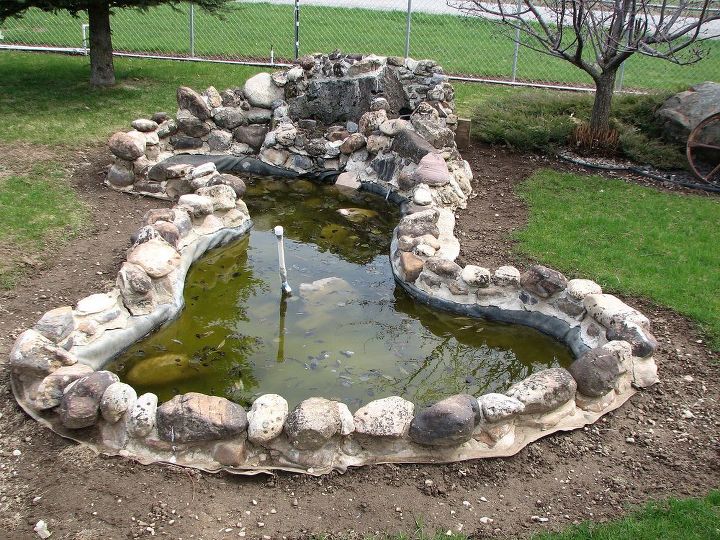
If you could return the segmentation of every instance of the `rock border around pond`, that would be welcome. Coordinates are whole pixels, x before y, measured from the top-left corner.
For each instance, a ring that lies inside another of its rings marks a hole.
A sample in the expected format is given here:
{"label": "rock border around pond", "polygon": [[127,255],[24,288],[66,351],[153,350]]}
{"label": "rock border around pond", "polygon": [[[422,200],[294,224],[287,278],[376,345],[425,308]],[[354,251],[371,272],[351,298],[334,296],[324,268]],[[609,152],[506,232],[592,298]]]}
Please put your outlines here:
{"label": "rock border around pond", "polygon": [[[446,462],[512,455],[531,442],[550,433],[583,427],[623,404],[636,390],[656,383],[658,373],[652,356],[657,346],[648,318],[587,279],[568,280],[558,271],[538,264],[522,271],[510,265],[493,269],[455,263],[461,246],[454,234],[455,210],[463,207],[471,191],[472,172],[455,145],[454,93],[441,68],[434,61],[337,54],[305,56],[289,69],[256,75],[239,88],[219,92],[212,87],[201,93],[182,86],[177,93],[179,110],[173,119],[165,113],[132,122],[133,131],[113,135],[108,145],[116,158],[106,179],[113,188],[177,201],[173,208],[148,211],[120,269],[115,288],[49,311],[18,337],[10,355],[11,383],[16,399],[27,413],[58,433],[107,454],[125,456],[143,463],[165,462],[206,470],[250,474],[277,469],[316,474],[374,463]],[[183,289],[188,267],[208,250],[245,235],[253,224],[241,198],[246,190],[241,171],[231,174],[218,172],[214,165],[163,164],[164,158],[184,152],[250,155],[301,174],[321,168],[342,170],[337,183],[373,191],[401,205],[404,214],[393,233],[390,256],[395,281],[417,300],[439,310],[534,327],[566,344],[577,358],[569,369],[553,368],[537,372],[500,393],[452,396],[420,410],[400,395],[372,401],[353,413],[346,405],[319,397],[308,398],[291,411],[282,395],[261,395],[248,410],[223,398],[188,392],[160,405],[154,393],[140,394],[103,367],[122,350],[178,315],[183,305]]]}

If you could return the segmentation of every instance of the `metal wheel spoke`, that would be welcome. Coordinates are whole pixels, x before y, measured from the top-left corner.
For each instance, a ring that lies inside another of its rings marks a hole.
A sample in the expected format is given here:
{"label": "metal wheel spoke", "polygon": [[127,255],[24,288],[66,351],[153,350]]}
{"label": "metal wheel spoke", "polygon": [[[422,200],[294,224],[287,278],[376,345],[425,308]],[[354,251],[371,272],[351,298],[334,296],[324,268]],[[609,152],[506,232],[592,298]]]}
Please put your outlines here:
{"label": "metal wheel spoke", "polygon": [[720,164],[716,165],[709,174],[705,176],[705,180],[709,182],[711,178],[720,171]]}
{"label": "metal wheel spoke", "polygon": [[691,141],[687,144],[692,148],[698,148],[716,150],[720,150],[720,145],[716,145],[698,142],[696,141]]}

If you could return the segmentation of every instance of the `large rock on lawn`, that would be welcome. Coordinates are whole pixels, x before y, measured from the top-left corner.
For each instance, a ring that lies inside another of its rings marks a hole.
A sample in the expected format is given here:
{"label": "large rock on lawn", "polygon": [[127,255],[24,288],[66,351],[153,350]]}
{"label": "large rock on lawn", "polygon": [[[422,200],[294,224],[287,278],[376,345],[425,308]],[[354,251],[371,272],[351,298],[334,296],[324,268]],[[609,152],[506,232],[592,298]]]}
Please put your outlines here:
{"label": "large rock on lawn", "polygon": [[[684,146],[691,131],[705,118],[720,111],[720,83],[708,81],[694,85],[687,90],[679,93],[666,100],[656,114],[663,125],[664,136],[669,140],[680,143]],[[714,133],[716,144],[720,143],[718,139],[720,132]]]}

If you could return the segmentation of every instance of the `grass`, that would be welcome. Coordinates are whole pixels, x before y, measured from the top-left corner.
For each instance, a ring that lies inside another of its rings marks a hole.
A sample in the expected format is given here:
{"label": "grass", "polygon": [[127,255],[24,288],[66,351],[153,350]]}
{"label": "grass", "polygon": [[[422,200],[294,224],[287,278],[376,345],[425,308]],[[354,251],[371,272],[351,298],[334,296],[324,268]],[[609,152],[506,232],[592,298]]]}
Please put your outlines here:
{"label": "grass", "polygon": [[[412,18],[411,57],[437,59],[450,73],[507,78],[511,76],[514,45],[501,24],[479,18],[415,13]],[[293,6],[261,3],[234,3],[222,17],[195,10],[195,54],[228,58],[269,58],[271,47],[277,58],[293,58]],[[379,11],[364,9],[335,8],[303,5],[300,32],[301,53],[341,49],[346,51],[403,56],[406,16],[403,11]],[[143,12],[131,9],[118,10],[112,19],[113,39],[116,50],[180,54],[189,54],[188,7],[184,4],[176,9],[163,5]],[[629,87],[666,89],[704,80],[716,80],[720,74],[720,44],[710,40],[702,45],[710,54],[700,62],[686,67],[638,55],[627,61],[624,82]],[[1,27],[4,42],[80,47],[82,43],[81,25],[87,22],[83,14],[75,19],[66,13],[50,14],[30,9],[23,18],[7,20]],[[552,58],[522,47],[518,62],[518,76],[520,80],[556,82],[570,84],[590,84],[588,76],[565,61]]]}
{"label": "grass", "polygon": [[649,188],[594,176],[581,176],[542,169],[518,187],[518,194],[530,206],[529,226],[516,234],[522,253],[565,272],[570,276],[591,277],[605,289],[649,298],[697,321],[709,336],[713,347],[720,350],[720,248],[720,201],[715,198],[663,193]]}
{"label": "grass", "polygon": [[89,60],[85,57],[24,53],[13,53],[2,51],[0,55],[0,115],[3,119],[3,128],[0,132],[0,141],[8,142],[23,141],[49,145],[79,146],[103,143],[114,130],[129,128],[129,121],[162,110],[174,113],[177,108],[175,93],[177,86],[187,85],[202,89],[215,84],[220,90],[242,85],[248,77],[258,72],[256,68],[237,66],[130,59],[116,59],[116,76],[119,84],[110,89],[95,88],[89,85]]}
{"label": "grass", "polygon": [[671,499],[667,501],[650,503],[642,510],[623,519],[605,524],[586,523],[558,533],[546,533],[533,536],[533,540],[700,540],[720,540],[720,491],[714,491],[702,499]]}
{"label": "grass", "polygon": [[[659,502],[652,502],[623,518],[605,523],[594,523],[588,522],[568,528],[560,532],[536,533],[530,540],[720,540],[720,491],[712,491],[706,498],[672,499]],[[432,534],[427,533],[419,526],[414,534],[374,536],[367,540],[468,540],[467,536],[456,533],[449,535],[443,532]]]}
{"label": "grass", "polygon": [[0,241],[4,247],[0,252],[0,288],[12,288],[20,276],[25,265],[38,263],[39,253],[50,243],[65,240],[78,232],[86,220],[88,212],[73,190],[68,188],[64,172],[54,163],[41,163],[32,167],[28,174],[11,174],[0,179]]}
{"label": "grass", "polygon": [[[459,96],[466,110],[472,109],[474,135],[481,140],[493,144],[501,144],[523,151],[553,153],[560,147],[565,146],[572,131],[580,122],[589,120],[593,99],[593,95],[535,89],[517,90],[498,92],[488,98],[464,91]],[[688,168],[683,146],[664,141],[661,136],[661,126],[654,117],[654,111],[670,96],[671,92],[658,92],[645,95],[620,94],[615,96],[613,103],[612,125],[620,134],[619,154],[639,164],[648,164],[664,169],[681,169]]]}

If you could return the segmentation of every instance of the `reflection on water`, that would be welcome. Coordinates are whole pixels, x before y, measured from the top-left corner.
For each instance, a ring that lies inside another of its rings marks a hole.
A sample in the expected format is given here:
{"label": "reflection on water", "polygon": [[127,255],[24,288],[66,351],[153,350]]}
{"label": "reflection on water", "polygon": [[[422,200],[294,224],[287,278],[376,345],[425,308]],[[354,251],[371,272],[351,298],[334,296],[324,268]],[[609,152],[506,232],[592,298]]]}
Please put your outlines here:
{"label": "reflection on water", "polygon": [[[312,395],[336,399],[355,407],[379,397],[399,394],[421,405],[462,391],[478,395],[503,388],[539,369],[572,361],[569,351],[560,344],[532,329],[476,320],[433,311],[413,302],[393,281],[388,256],[390,234],[398,218],[397,208],[375,196],[318,187],[304,181],[289,183],[262,179],[249,187],[246,201],[256,224],[249,237],[210,252],[191,267],[185,289],[186,306],[179,318],[124,352],[110,367],[140,392],[153,391],[164,401],[176,394],[192,391],[224,396],[246,405],[262,393],[280,393],[293,405]],[[283,224],[286,235],[286,262],[294,295],[285,302],[281,301],[277,263],[276,241],[271,228]]]}

